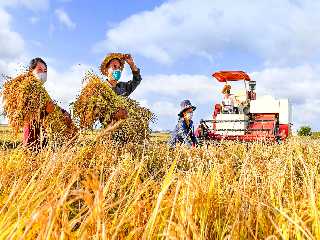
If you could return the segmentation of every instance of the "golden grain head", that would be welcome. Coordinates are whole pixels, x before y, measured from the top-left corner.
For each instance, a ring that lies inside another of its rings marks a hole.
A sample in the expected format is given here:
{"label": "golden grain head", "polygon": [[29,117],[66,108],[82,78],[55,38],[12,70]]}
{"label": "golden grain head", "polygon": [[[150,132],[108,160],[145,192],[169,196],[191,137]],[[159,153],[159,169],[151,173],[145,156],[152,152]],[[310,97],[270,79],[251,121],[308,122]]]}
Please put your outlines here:
{"label": "golden grain head", "polygon": [[31,73],[27,72],[27,73],[20,75],[16,78],[10,79],[6,82],[3,87],[2,94],[4,101],[4,109],[5,113],[8,118],[10,124],[17,131],[23,126],[25,122],[40,121],[41,117],[45,112],[46,103],[51,100],[48,94],[39,80],[34,77]]}

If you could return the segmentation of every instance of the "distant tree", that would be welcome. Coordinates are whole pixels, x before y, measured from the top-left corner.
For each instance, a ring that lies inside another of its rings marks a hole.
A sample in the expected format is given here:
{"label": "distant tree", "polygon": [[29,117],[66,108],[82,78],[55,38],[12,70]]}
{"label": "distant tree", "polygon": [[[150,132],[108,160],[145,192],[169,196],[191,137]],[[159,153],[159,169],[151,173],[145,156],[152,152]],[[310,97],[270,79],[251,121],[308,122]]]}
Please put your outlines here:
{"label": "distant tree", "polygon": [[301,126],[299,130],[298,131],[298,135],[301,136],[310,136],[312,135],[311,128],[310,126]]}

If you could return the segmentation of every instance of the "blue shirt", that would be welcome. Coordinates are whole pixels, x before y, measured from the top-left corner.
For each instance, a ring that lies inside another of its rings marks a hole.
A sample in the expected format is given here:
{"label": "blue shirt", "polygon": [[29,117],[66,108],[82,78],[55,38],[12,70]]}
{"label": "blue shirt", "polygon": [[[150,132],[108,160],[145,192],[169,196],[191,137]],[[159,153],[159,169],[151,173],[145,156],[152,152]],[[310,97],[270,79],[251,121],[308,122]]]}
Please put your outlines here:
{"label": "blue shirt", "polygon": [[172,147],[175,147],[177,143],[181,143],[186,145],[190,147],[197,144],[197,140],[195,136],[194,131],[193,121],[190,121],[189,127],[186,123],[183,117],[179,118],[178,122],[173,132],[172,131],[171,139],[170,139],[168,144]]}

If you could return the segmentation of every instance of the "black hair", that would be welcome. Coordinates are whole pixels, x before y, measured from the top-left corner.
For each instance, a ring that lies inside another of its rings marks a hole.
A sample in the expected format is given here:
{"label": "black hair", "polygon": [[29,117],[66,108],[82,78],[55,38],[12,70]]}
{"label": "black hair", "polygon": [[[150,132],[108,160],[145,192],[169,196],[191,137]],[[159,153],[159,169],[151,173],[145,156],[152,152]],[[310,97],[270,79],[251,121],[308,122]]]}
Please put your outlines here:
{"label": "black hair", "polygon": [[30,61],[29,68],[29,70],[34,70],[36,67],[38,63],[40,63],[44,64],[47,69],[47,65],[45,61],[41,58],[38,57],[33,59]]}

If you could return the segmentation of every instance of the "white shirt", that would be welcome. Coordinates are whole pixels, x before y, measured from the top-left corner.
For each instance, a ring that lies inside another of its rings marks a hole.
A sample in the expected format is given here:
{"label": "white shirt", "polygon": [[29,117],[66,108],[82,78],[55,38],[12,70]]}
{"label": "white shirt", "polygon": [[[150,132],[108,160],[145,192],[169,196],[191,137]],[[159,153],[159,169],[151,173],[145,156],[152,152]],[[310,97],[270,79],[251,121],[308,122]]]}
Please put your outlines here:
{"label": "white shirt", "polygon": [[223,98],[223,102],[222,100],[223,107],[225,111],[233,110],[234,106],[234,102],[235,102],[234,96],[230,94],[231,95],[224,95]]}

